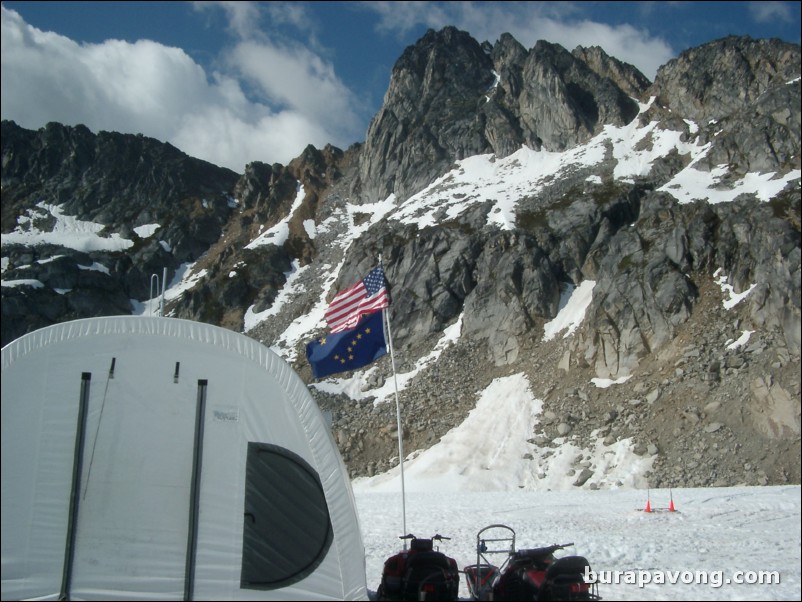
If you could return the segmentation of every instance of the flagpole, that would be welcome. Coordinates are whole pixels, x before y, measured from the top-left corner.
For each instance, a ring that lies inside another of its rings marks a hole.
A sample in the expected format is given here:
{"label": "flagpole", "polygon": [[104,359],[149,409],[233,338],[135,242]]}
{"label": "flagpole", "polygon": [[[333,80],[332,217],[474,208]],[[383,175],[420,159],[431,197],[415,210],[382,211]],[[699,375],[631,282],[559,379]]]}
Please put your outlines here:
{"label": "flagpole", "polygon": [[[405,501],[404,457],[403,440],[403,433],[399,395],[396,370],[390,325],[389,316],[386,309],[382,310],[385,323],[391,360],[395,391],[398,437],[399,459],[402,500],[402,526],[403,524],[402,536],[407,534],[406,520]],[[379,265],[382,266],[382,258],[379,254]],[[406,540],[404,538],[404,546],[406,550]]]}

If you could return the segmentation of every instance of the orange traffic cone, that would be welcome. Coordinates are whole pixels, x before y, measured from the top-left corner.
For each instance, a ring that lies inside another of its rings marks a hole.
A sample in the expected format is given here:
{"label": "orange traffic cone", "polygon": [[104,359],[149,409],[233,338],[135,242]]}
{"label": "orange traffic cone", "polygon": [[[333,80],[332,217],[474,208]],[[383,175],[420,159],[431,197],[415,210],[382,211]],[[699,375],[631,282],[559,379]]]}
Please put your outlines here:
{"label": "orange traffic cone", "polygon": [[645,512],[649,513],[652,511],[651,508],[649,499],[647,497],[647,502],[646,506],[644,510]]}
{"label": "orange traffic cone", "polygon": [[669,511],[671,512],[675,512],[675,508],[673,500],[673,492],[672,494],[670,490],[670,500]]}

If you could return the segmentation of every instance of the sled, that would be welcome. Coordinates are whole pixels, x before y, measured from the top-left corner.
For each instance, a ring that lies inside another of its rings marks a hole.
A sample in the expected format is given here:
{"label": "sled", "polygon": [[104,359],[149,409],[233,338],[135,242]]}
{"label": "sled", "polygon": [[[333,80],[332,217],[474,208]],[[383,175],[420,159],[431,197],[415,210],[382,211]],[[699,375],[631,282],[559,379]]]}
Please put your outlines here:
{"label": "sled", "polygon": [[[484,528],[477,533],[476,549],[477,553],[477,560],[475,564],[463,567],[472,600],[485,601],[493,599],[493,589],[500,576],[503,569],[512,557],[515,550],[515,532],[511,527],[501,524],[493,524]],[[489,558],[503,553],[506,557],[499,567],[492,563]]]}

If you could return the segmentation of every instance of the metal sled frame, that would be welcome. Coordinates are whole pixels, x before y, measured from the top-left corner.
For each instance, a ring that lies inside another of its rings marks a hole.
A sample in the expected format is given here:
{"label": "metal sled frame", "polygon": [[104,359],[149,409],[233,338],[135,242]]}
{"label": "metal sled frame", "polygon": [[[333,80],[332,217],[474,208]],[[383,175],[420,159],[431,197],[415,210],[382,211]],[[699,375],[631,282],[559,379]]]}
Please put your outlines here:
{"label": "metal sled frame", "polygon": [[[477,533],[477,541],[476,545],[477,555],[476,564],[467,566],[463,569],[466,574],[469,587],[473,599],[483,601],[492,599],[493,588],[503,569],[515,553],[515,532],[511,527],[501,524],[493,524],[484,528]],[[491,563],[488,557],[497,554],[507,555],[504,561],[498,566]]]}

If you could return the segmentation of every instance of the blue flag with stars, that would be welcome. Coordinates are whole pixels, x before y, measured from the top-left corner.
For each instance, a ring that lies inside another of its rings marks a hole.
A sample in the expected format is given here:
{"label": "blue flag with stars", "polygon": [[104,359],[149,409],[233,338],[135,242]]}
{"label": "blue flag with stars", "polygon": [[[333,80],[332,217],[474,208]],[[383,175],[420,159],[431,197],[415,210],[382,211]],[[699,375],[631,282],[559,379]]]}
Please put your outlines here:
{"label": "blue flag with stars", "polygon": [[386,354],[387,350],[383,324],[383,312],[379,311],[367,315],[352,329],[322,336],[307,344],[306,353],[314,378],[321,378],[335,373],[357,369],[369,364]]}

